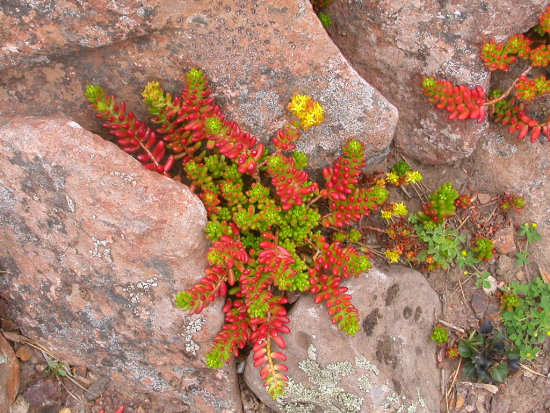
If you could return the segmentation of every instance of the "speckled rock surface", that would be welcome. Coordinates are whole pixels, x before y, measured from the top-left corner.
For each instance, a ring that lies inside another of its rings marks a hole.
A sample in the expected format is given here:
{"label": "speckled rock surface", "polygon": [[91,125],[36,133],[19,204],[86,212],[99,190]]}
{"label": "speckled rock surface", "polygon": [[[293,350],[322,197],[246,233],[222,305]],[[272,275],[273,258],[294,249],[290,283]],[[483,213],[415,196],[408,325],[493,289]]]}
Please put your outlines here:
{"label": "speckled rock surface", "polygon": [[358,0],[360,1],[333,2],[329,8],[334,24],[328,30],[332,38],[359,73],[399,109],[399,118],[395,139],[396,146],[405,153],[423,162],[435,164],[454,161],[471,155],[480,139],[486,133],[486,125],[478,125],[474,122],[448,121],[447,114],[436,109],[422,94],[421,83],[423,76],[434,76],[447,79],[457,84],[480,85],[487,89],[490,77],[479,56],[479,48],[483,41],[491,40],[502,41],[515,34],[524,32],[538,23],[537,17],[548,4],[543,0],[532,0],[520,2],[508,0],[498,1],[475,0],[471,1],[425,0],[404,1],[399,0]]}
{"label": "speckled rock surface", "polygon": [[291,332],[285,337],[288,373],[291,380],[285,399],[275,403],[266,392],[251,357],[247,361],[245,381],[262,401],[280,412],[290,413],[309,412],[328,412],[367,413],[392,411],[423,412],[439,412],[439,372],[436,366],[435,345],[430,339],[434,318],[440,311],[439,299],[420,273],[402,267],[392,266],[388,272],[373,268],[368,273],[347,282],[362,321],[362,329],[352,338],[333,327],[325,307],[314,304],[311,296],[305,296],[299,299],[289,313]]}
{"label": "speckled rock surface", "polygon": [[13,32],[4,33],[7,51],[0,72],[0,114],[45,115],[62,112],[89,130],[99,132],[100,128],[82,97],[87,84],[98,83],[127,102],[132,110],[144,116],[140,95],[148,81],[159,80],[166,90],[176,94],[180,92],[185,71],[193,67],[204,68],[222,108],[247,131],[267,142],[290,117],[285,108],[294,93],[308,93],[323,104],[327,114],[325,123],[305,134],[299,143],[298,149],[312,155],[311,167],[323,167],[337,156],[343,142],[352,137],[365,142],[368,159],[375,161],[386,155],[397,121],[397,111],[387,100],[356,73],[330,39],[313,12],[309,0],[259,1],[148,1],[116,2],[97,1],[85,3],[51,1],[45,6],[28,2],[26,6],[5,7],[6,21],[14,26]]}
{"label": "speckled rock surface", "polygon": [[19,364],[15,354],[10,345],[0,333],[0,413],[10,413],[12,407],[18,392],[20,379],[19,374]]}
{"label": "speckled rock surface", "polygon": [[205,367],[204,356],[222,323],[221,301],[201,314],[190,317],[172,305],[176,293],[194,284],[203,274],[207,244],[203,235],[206,213],[199,199],[185,186],[147,170],[112,144],[83,129],[76,123],[63,118],[15,118],[0,121],[0,257],[0,289],[9,298],[11,314],[25,335],[45,345],[66,363],[77,365],[85,365],[99,375],[106,375],[120,386],[130,386],[150,395],[162,411],[181,412],[193,406],[194,411],[241,412],[240,399],[233,365],[217,372]]}

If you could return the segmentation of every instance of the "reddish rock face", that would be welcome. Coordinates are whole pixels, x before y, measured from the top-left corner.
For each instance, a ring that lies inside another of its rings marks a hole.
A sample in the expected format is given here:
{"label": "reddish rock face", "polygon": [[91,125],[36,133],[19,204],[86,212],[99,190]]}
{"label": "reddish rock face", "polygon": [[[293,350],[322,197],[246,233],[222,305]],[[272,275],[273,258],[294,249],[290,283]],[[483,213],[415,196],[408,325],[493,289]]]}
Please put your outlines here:
{"label": "reddish rock face", "polygon": [[0,72],[4,88],[0,88],[0,114],[25,115],[47,115],[61,112],[90,130],[99,132],[100,128],[88,109],[83,96],[86,85],[96,82],[127,102],[132,111],[144,116],[141,93],[148,81],[157,80],[172,94],[179,94],[185,72],[194,66],[204,69],[223,110],[247,131],[267,142],[290,117],[285,108],[294,94],[309,94],[323,104],[327,114],[325,123],[304,134],[298,149],[312,156],[311,167],[323,167],[337,155],[343,142],[355,137],[365,143],[368,159],[375,160],[385,155],[392,139],[397,117],[396,109],[352,69],[325,32],[307,1],[289,0],[274,2],[225,1],[213,2],[189,1],[183,2],[142,0],[137,2],[118,2],[96,1],[77,6],[69,3],[35,7],[11,6],[4,8],[5,17],[15,29],[3,34],[5,57]]}
{"label": "reddish rock face", "polygon": [[502,193],[507,192],[522,196],[525,200],[525,207],[518,212],[509,214],[516,229],[508,228],[497,235],[502,244],[496,247],[512,252],[515,247],[510,240],[512,231],[517,234],[519,226],[524,223],[537,223],[537,229],[542,236],[542,240],[529,245],[528,250],[532,252],[531,261],[537,263],[543,271],[549,272],[550,268],[550,212],[549,200],[550,196],[550,145],[546,142],[539,142],[533,145],[528,141],[522,141],[507,133],[507,128],[499,125],[491,125],[483,141],[472,157],[472,164],[474,168],[472,175],[480,178],[475,184],[482,190]]}
{"label": "reddish rock face", "polygon": [[151,393],[152,400],[162,394],[163,411],[180,411],[191,406],[199,411],[241,412],[236,374],[232,365],[216,372],[205,367],[204,357],[222,323],[221,300],[197,316],[190,317],[172,305],[176,292],[191,287],[203,275],[207,245],[203,233],[206,214],[201,202],[185,186],[147,170],[112,144],[83,129],[76,123],[67,119],[17,118],[0,123],[0,204],[0,270],[0,288],[10,302],[12,315],[25,335],[48,346],[60,359],[70,364],[85,365],[96,373],[115,379],[119,386],[129,386]]}
{"label": "reddish rock face", "polygon": [[349,2],[333,2],[329,9],[334,25],[328,28],[332,38],[359,73],[375,87],[399,109],[399,120],[395,136],[395,144],[404,153],[426,163],[436,164],[454,161],[471,155],[478,141],[486,133],[486,124],[481,126],[473,121],[448,121],[446,113],[438,110],[422,95],[421,84],[422,76],[433,76],[449,80],[456,84],[481,85],[487,90],[489,83],[489,72],[485,69],[479,56],[479,48],[483,41],[495,40],[501,41],[515,34],[524,32],[537,24],[537,17],[546,7],[547,2],[542,0],[520,2],[507,0],[495,1],[474,0],[470,1],[425,0],[421,1],[376,0],[364,0]]}
{"label": "reddish rock face", "polygon": [[422,274],[404,267],[392,266],[390,270],[384,272],[374,268],[367,273],[345,282],[361,317],[361,330],[351,337],[336,329],[324,305],[314,304],[312,295],[300,297],[289,313],[291,332],[285,336],[288,374],[291,380],[285,397],[275,401],[266,393],[258,369],[253,367],[254,361],[251,354],[248,358],[244,378],[251,389],[269,406],[279,412],[325,411],[337,411],[374,413],[392,411],[439,412],[439,373],[434,356],[435,344],[429,337],[436,316],[440,311],[440,302],[436,293],[429,285]]}
{"label": "reddish rock face", "polygon": [[19,364],[12,348],[2,335],[0,333],[0,413],[9,413],[11,408],[13,405],[19,389]]}

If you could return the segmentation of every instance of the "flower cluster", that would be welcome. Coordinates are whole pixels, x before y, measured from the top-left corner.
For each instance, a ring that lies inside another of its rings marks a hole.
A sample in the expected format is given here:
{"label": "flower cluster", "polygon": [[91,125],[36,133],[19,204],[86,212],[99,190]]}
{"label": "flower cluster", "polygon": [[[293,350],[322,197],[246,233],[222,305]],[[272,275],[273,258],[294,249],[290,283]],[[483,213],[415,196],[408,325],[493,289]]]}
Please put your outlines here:
{"label": "flower cluster", "polygon": [[307,130],[313,126],[321,124],[324,120],[324,110],[319,102],[313,101],[310,95],[298,95],[300,94],[294,96],[288,106],[289,111],[295,115],[299,120],[299,124],[303,129]]}

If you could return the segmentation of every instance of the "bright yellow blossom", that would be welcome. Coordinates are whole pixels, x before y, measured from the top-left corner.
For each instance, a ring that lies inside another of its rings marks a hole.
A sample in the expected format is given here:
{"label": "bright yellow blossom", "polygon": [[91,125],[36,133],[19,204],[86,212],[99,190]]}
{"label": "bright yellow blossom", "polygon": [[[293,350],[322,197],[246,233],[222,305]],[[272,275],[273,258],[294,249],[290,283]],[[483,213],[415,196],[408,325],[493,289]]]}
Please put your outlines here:
{"label": "bright yellow blossom", "polygon": [[385,253],[386,258],[392,263],[400,261],[399,260],[400,254],[398,251],[390,250],[386,250]]}
{"label": "bright yellow blossom", "polygon": [[301,119],[303,112],[306,112],[307,104],[311,101],[311,97],[307,95],[295,95],[292,99],[287,108],[295,115]]}
{"label": "bright yellow blossom", "polygon": [[299,119],[300,125],[302,127],[306,130],[313,126],[321,124],[324,120],[324,110],[319,102],[313,101],[311,97],[307,95],[294,95],[287,108]]}
{"label": "bright yellow blossom", "polygon": [[387,172],[386,175],[386,181],[390,183],[395,184],[398,182],[399,178],[399,177],[396,173],[392,172]]}
{"label": "bright yellow blossom", "polygon": [[387,220],[391,219],[393,215],[392,211],[388,210],[382,210],[381,213],[381,217]]}
{"label": "bright yellow blossom", "polygon": [[404,216],[408,214],[408,210],[404,202],[400,202],[402,203],[393,203],[392,206],[392,211],[394,215],[399,216]]}
{"label": "bright yellow blossom", "polygon": [[405,183],[408,184],[413,184],[422,180],[423,178],[422,174],[418,171],[407,171],[405,174]]}

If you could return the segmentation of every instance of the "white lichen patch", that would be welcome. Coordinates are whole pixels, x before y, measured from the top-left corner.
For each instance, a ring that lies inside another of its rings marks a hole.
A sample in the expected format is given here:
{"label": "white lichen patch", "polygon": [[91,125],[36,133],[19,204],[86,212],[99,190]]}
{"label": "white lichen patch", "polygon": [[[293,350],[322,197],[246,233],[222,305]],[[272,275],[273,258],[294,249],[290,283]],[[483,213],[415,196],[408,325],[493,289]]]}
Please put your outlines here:
{"label": "white lichen patch", "polygon": [[[410,401],[393,390],[388,383],[381,386],[373,382],[375,376],[380,376],[380,369],[363,355],[356,356],[353,363],[347,360],[330,363],[323,367],[318,361],[317,348],[312,343],[307,350],[308,358],[298,363],[300,369],[306,373],[310,386],[306,387],[308,383],[298,382],[289,377],[289,384],[285,392],[285,396],[278,400],[280,410],[284,413],[311,413],[320,407],[324,413],[358,413],[362,411],[365,395],[371,400],[377,399],[383,404],[379,406],[389,412],[402,413],[418,413],[425,411],[426,403],[417,389],[418,401]],[[357,395],[341,387],[340,381],[345,377],[353,378],[359,391]],[[379,398],[372,393],[379,393],[383,391]]]}
{"label": "white lichen patch", "polygon": [[384,401],[384,409],[392,412],[399,413],[420,413],[425,411],[426,405],[425,401],[422,397],[419,390],[417,388],[417,401],[412,401],[408,400],[405,396],[401,396],[393,390],[387,395]]}
{"label": "white lichen patch", "polygon": [[140,281],[136,284],[132,283],[128,283],[126,287],[123,288],[123,291],[128,293],[129,297],[130,304],[132,308],[132,313],[137,316],[139,316],[140,310],[140,304],[143,296],[151,294],[153,288],[158,286],[158,277],[153,277],[145,281]]}
{"label": "white lichen patch", "polygon": [[380,374],[380,372],[377,366],[370,362],[367,358],[362,355],[355,357],[355,362],[356,366],[365,370],[373,372],[376,376]]}
{"label": "white lichen patch", "polygon": [[354,374],[356,370],[350,361],[341,361],[329,364],[324,368],[317,361],[317,352],[315,346],[310,345],[308,349],[308,358],[299,363],[300,369],[306,373],[310,382],[313,386],[306,388],[302,383],[298,383],[289,378],[289,385],[286,391],[285,398],[300,401],[298,402],[284,402],[284,399],[280,399],[280,409],[285,413],[299,413],[312,412],[314,407],[319,405],[323,406],[325,413],[356,413],[360,412],[363,401],[363,397],[347,392],[338,385],[342,378]]}
{"label": "white lichen patch", "polygon": [[206,321],[202,316],[186,316],[185,319],[184,333],[180,333],[184,340],[185,351],[195,356],[196,356],[198,351],[200,347],[193,339],[193,335],[201,330],[204,325],[205,325]]}
{"label": "white lichen patch", "polygon": [[70,212],[74,213],[76,212],[74,200],[73,200],[67,195],[65,195],[66,200],[68,208],[69,208]]}
{"label": "white lichen patch", "polygon": [[119,178],[135,187],[137,185],[137,181],[135,179],[133,175],[132,175],[117,171],[115,171],[110,173],[111,176],[119,177]]}
{"label": "white lichen patch", "polygon": [[98,258],[102,259],[113,267],[114,263],[111,256],[111,250],[108,246],[114,242],[111,236],[110,239],[101,240],[92,235],[92,239],[94,243],[93,250],[89,250],[90,256],[92,258]]}
{"label": "white lichen patch", "polygon": [[358,379],[358,387],[363,391],[366,393],[369,393],[373,386],[372,382],[369,375],[367,374],[363,374],[365,375],[361,375]]}

